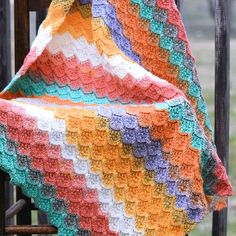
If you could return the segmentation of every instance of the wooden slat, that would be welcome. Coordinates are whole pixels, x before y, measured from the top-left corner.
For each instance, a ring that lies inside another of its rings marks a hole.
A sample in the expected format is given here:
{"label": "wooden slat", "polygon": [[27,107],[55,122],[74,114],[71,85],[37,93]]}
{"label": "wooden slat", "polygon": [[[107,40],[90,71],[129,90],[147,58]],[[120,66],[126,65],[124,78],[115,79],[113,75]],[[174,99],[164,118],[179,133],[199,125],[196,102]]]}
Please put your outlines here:
{"label": "wooden slat", "polygon": [[43,10],[48,8],[52,0],[29,0],[29,10],[32,11],[36,11]]}
{"label": "wooden slat", "polygon": [[[27,197],[24,195],[23,194],[20,188],[17,188],[17,200],[22,199],[24,199],[26,203],[25,207],[17,214],[17,224],[20,225],[30,225],[32,224],[31,207],[31,199]],[[21,235],[26,236],[31,236],[31,234],[30,233],[26,231],[27,233]]]}
{"label": "wooden slat", "polygon": [[[11,46],[10,17],[10,1],[8,0],[1,0],[0,3],[0,91],[2,91],[10,81],[11,77]],[[8,208],[13,202],[13,187],[9,182],[5,182],[5,207]],[[14,221],[10,220],[5,223],[10,223],[11,225]]]}
{"label": "wooden slat", "polygon": [[18,201],[7,210],[5,216],[6,220],[11,218],[15,216],[18,212],[22,210],[22,209],[25,205],[26,204],[25,200],[22,199]]}
{"label": "wooden slat", "polygon": [[22,65],[25,57],[26,56],[28,52],[30,47],[29,34],[29,15],[28,0],[15,0],[14,3],[14,9],[15,29],[15,70],[18,71]]}
{"label": "wooden slat", "polygon": [[[229,76],[230,56],[230,30],[229,26],[230,22],[229,15],[229,0],[216,0],[215,13],[215,28],[216,30],[215,35],[216,39],[215,50],[215,111],[215,140],[219,156],[227,170],[228,169],[229,147],[229,107],[230,99],[229,92],[230,80]],[[224,211],[218,212],[214,212],[213,219],[212,236],[227,236],[227,209],[222,210]]]}
{"label": "wooden slat", "polygon": [[5,176],[4,171],[3,173],[0,169],[0,235],[4,235],[5,233],[5,208],[6,210],[5,201],[5,183],[4,185],[5,180]]}
{"label": "wooden slat", "polygon": [[47,14],[47,10],[45,9],[43,10],[37,11],[36,14],[36,33],[38,31],[39,27],[44,19],[45,19]]}
{"label": "wooden slat", "polygon": [[27,225],[23,226],[7,226],[6,229],[6,234],[13,234],[22,235],[27,233],[34,234],[55,234],[57,233],[57,229],[55,227],[47,225],[42,225],[38,226],[32,225]]}
{"label": "wooden slat", "polygon": [[0,90],[2,90],[7,84],[10,80],[11,76],[11,54],[10,25],[10,4],[8,0],[0,0],[0,37],[1,35],[0,44]]}
{"label": "wooden slat", "polygon": [[[48,217],[47,213],[42,211],[38,211],[38,224],[41,225],[49,224],[48,219]],[[51,236],[47,233],[49,232],[45,233],[41,236]]]}
{"label": "wooden slat", "polygon": [[[5,199],[6,209],[10,208],[13,205],[14,201],[14,189],[13,185],[9,182],[9,175],[6,176],[5,187]],[[7,219],[6,217],[6,225],[9,224],[9,225],[14,224],[14,219],[12,218]]]}

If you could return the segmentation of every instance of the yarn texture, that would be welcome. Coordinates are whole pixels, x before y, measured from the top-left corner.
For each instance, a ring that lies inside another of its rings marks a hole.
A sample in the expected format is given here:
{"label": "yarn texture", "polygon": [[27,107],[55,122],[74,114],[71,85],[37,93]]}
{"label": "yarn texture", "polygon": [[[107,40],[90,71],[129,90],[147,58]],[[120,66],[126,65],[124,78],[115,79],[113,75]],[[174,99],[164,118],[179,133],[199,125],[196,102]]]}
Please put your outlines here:
{"label": "yarn texture", "polygon": [[173,0],[52,0],[47,17],[41,26],[39,32],[23,65],[11,82],[0,94],[0,168],[10,175],[12,183],[22,188],[23,193],[33,199],[37,207],[47,213],[51,224],[57,227],[59,236],[91,235],[96,236],[182,236],[190,232],[210,211],[223,209],[226,205],[227,197],[233,194],[226,172],[217,154],[212,136],[212,130],[199,82],[194,59],[191,52],[180,14]]}

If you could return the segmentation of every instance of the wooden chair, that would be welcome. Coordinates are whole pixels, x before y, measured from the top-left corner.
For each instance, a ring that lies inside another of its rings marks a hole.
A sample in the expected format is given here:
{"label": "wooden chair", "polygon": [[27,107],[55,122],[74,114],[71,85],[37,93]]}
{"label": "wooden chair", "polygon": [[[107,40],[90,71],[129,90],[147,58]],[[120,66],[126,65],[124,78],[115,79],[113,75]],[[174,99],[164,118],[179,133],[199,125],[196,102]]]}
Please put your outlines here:
{"label": "wooden chair", "polygon": [[[23,195],[20,188],[16,188],[16,196],[17,202],[7,210],[5,209],[10,206],[7,200],[10,196],[8,189],[12,188],[9,184],[9,179],[7,175],[1,171],[0,174],[0,235],[14,234],[26,236],[30,236],[32,234],[52,234],[57,233],[57,229],[49,225],[38,225],[36,226],[32,225],[32,210],[37,210],[31,200]],[[29,12],[36,12],[36,26],[37,30],[42,20],[46,17],[46,12],[51,0],[14,0],[14,22],[15,26],[14,29],[15,37],[14,41],[15,51],[15,72],[18,71],[22,64],[24,59],[30,48],[30,27]],[[0,48],[6,47],[10,48],[10,4],[8,0],[1,0],[0,7],[0,13],[2,13],[2,28],[0,32],[0,35],[3,35],[3,41]],[[1,81],[2,87],[5,86],[11,77],[11,69],[10,50],[3,50],[2,57],[5,60],[2,60],[0,67],[2,71],[0,69]],[[17,215],[16,225],[6,225],[6,220],[13,217],[13,216]]]}
{"label": "wooden chair", "polygon": [[[226,168],[228,168],[229,134],[229,48],[229,0],[216,0],[215,12],[216,24],[216,35],[215,39],[216,43],[215,83],[215,140],[219,154]],[[4,173],[0,171],[0,235],[15,234],[20,234],[24,236],[29,236],[32,234],[53,234],[57,232],[56,228],[49,225],[44,225],[32,226],[31,215],[32,210],[37,210],[29,198],[25,197],[17,187],[17,202],[6,211],[6,208],[9,207],[10,202],[8,201],[11,187],[10,188],[8,176]],[[36,24],[37,28],[45,15],[45,11],[52,0],[14,0],[15,40],[15,72],[19,69],[29,49],[30,43],[29,36],[30,32],[29,21],[29,12],[33,11],[37,12]],[[0,36],[2,37],[0,40],[0,89],[4,88],[11,78],[10,39],[10,0],[0,0]],[[227,236],[227,209],[214,213],[213,217],[212,236]],[[6,219],[13,217],[17,213],[17,225],[6,225]],[[175,0],[180,10],[182,10],[183,0]]]}

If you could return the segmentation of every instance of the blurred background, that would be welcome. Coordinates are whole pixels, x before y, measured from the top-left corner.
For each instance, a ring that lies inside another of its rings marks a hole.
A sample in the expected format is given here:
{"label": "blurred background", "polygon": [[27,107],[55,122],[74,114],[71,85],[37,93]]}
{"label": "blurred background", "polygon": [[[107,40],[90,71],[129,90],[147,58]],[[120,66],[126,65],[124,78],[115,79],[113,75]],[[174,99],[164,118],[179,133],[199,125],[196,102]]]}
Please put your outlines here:
{"label": "blurred background", "polygon": [[[214,39],[215,35],[214,28],[214,0],[202,0],[198,1],[188,0],[183,0],[183,17],[188,36],[190,41],[190,45],[198,67],[199,77],[208,108],[212,124],[214,124],[214,74],[215,52]],[[231,75],[231,82],[230,89],[231,98],[230,121],[230,152],[229,171],[230,179],[236,193],[236,13],[236,0],[231,0]],[[228,236],[236,236],[236,196],[229,199],[228,220]],[[190,236],[211,236],[212,216],[208,216],[206,220],[198,226],[195,231],[190,234]]]}

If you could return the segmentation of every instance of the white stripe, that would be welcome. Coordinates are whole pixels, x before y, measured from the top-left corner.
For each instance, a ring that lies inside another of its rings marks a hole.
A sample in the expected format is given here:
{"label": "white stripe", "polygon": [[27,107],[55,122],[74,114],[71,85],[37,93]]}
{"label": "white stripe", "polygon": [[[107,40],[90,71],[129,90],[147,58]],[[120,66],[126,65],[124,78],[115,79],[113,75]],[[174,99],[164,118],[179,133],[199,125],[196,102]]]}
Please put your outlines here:
{"label": "white stripe", "polygon": [[125,208],[124,203],[116,203],[114,199],[114,194],[112,189],[108,189],[103,186],[101,178],[98,174],[93,174],[90,168],[90,161],[80,157],[74,145],[68,145],[66,142],[66,125],[64,120],[55,119],[53,111],[46,110],[42,108],[27,104],[18,102],[16,101],[12,102],[23,107],[28,115],[37,118],[38,130],[47,131],[49,134],[49,139],[51,144],[60,145],[62,152],[62,158],[69,160],[73,160],[74,168],[75,173],[85,175],[87,188],[96,189],[98,193],[99,198],[100,206],[103,211],[108,214],[109,218],[109,223],[110,229],[121,234],[136,236],[141,236],[145,234],[138,232],[135,228],[135,220],[133,217],[129,217],[125,215]]}
{"label": "white stripe", "polygon": [[61,52],[68,58],[75,56],[80,60],[78,61],[84,62],[89,60],[95,68],[101,64],[107,72],[117,76],[122,79],[129,74],[136,80],[142,79],[146,77],[151,78],[149,79],[158,83],[160,87],[164,87],[169,86],[173,87],[173,85],[164,80],[163,80],[147,71],[138,64],[134,62],[129,61],[120,55],[117,55],[109,57],[103,53],[104,54],[100,55],[95,44],[89,44],[85,37],[81,37],[77,39],[73,38],[70,33],[67,32],[61,35],[55,35],[49,44],[48,44],[46,49],[52,54],[56,54]]}
{"label": "white stripe", "polygon": [[35,38],[31,46],[31,50],[35,48],[36,48],[36,54],[37,56],[41,55],[41,54],[45,48],[49,43],[52,39],[52,31],[51,26],[49,26],[43,29],[41,28],[39,29],[37,37]]}

